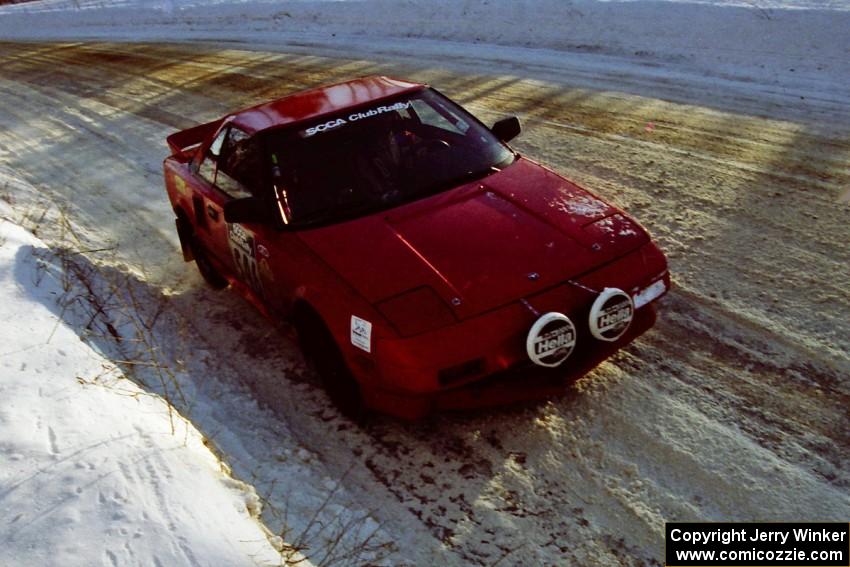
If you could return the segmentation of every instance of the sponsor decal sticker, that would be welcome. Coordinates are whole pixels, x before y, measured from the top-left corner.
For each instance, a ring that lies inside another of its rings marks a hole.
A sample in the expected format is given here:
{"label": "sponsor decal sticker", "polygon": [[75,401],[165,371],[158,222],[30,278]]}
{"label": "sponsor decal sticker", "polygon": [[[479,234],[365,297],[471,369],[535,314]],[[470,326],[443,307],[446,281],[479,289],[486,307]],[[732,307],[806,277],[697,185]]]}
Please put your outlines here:
{"label": "sponsor decal sticker", "polygon": [[237,250],[250,258],[255,258],[254,243],[253,235],[241,225],[228,223],[227,228],[228,226],[228,239],[232,248]]}
{"label": "sponsor decal sticker", "polygon": [[176,174],[173,176],[173,180],[175,188],[180,194],[184,196],[188,196],[191,192],[188,192],[185,180],[181,177]]}
{"label": "sponsor decal sticker", "polygon": [[242,226],[238,224],[228,223],[228,240],[230,249],[236,270],[241,280],[247,284],[261,297],[263,296],[263,289],[257,262],[255,250],[255,242],[254,235]]}
{"label": "sponsor decal sticker", "polygon": [[592,335],[599,340],[611,342],[620,338],[626,331],[630,325],[634,315],[634,306],[631,296],[617,288],[605,288],[596,299],[591,307],[589,319],[589,327]]}
{"label": "sponsor decal sticker", "polygon": [[372,326],[371,322],[356,316],[352,314],[351,321],[351,343],[355,346],[367,352],[371,352],[371,338]]}
{"label": "sponsor decal sticker", "polygon": [[538,365],[548,367],[555,367],[563,363],[571,355],[576,343],[576,334],[575,327],[570,319],[566,315],[556,312],[550,312],[541,316],[532,326],[527,336],[526,343],[527,353],[532,362]]}

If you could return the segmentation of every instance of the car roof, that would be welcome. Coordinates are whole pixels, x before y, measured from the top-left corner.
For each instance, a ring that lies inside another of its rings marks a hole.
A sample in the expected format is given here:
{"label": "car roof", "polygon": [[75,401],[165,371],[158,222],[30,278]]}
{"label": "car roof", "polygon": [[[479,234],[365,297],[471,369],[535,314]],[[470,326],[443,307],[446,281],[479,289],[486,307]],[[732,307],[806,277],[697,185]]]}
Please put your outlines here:
{"label": "car roof", "polygon": [[270,128],[308,120],[350,108],[378,101],[407,92],[413,92],[426,87],[422,84],[394,79],[384,76],[369,76],[299,92],[231,114],[227,121],[250,134]]}

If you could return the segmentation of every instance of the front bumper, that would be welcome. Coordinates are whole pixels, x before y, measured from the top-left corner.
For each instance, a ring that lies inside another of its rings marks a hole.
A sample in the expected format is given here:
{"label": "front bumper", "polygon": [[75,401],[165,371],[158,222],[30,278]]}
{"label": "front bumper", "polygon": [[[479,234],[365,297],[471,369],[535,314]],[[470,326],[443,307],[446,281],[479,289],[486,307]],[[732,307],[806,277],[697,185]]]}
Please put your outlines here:
{"label": "front bumper", "polygon": [[[615,263],[580,279],[580,283],[598,290],[601,282],[627,290],[634,297],[646,297],[644,289],[656,287],[651,299],[637,309],[629,329],[616,342],[602,342],[592,337],[586,323],[594,293],[571,284],[563,284],[527,298],[526,302],[516,302],[444,329],[407,339],[391,339],[380,341],[376,347],[377,379],[362,390],[368,406],[404,418],[416,419],[436,409],[453,409],[483,407],[547,397],[561,393],[571,382],[589,371],[650,328],[656,320],[655,300],[670,288],[669,272],[648,279],[644,276],[631,276],[637,281],[630,281],[629,274],[646,274],[644,270],[623,270],[622,264]],[[578,327],[576,346],[570,358],[557,368],[549,369],[532,364],[525,350],[525,340],[529,329],[540,313],[555,311],[567,314]],[[466,369],[449,382],[443,380],[445,369]],[[663,282],[663,291],[658,295],[659,282]]]}
{"label": "front bumper", "polygon": [[564,394],[573,382],[590,371],[652,327],[656,320],[656,309],[654,303],[637,310],[631,325],[627,332],[615,342],[603,342],[592,339],[588,334],[581,334],[572,356],[561,367],[547,368],[535,365],[525,357],[500,372],[487,373],[461,384],[423,393],[413,393],[396,390],[375,390],[367,393],[367,402],[369,406],[382,412],[406,419],[418,419],[436,410],[453,410],[483,408],[553,397]]}
{"label": "front bumper", "polygon": [[656,320],[656,310],[654,305],[649,305],[637,311],[630,327],[624,335],[614,342],[604,342],[596,341],[590,346],[583,348],[579,345],[568,361],[562,367],[548,368],[535,365],[529,361],[518,364],[514,367],[461,387],[440,392],[433,398],[432,409],[457,409],[487,407],[551,397],[563,394],[574,381],[587,373],[652,327]]}

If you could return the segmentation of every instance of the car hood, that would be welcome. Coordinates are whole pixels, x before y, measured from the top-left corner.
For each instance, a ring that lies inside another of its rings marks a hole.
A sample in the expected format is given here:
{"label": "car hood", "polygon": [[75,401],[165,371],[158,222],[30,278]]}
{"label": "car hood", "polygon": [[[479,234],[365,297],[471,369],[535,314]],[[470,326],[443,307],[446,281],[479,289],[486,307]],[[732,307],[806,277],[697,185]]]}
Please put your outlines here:
{"label": "car hood", "polygon": [[430,286],[453,310],[460,320],[529,295],[603,265],[649,241],[644,230],[622,212],[546,168],[521,157],[510,166],[483,179],[428,198],[362,218],[299,233],[303,241],[366,299],[374,304],[416,288]]}

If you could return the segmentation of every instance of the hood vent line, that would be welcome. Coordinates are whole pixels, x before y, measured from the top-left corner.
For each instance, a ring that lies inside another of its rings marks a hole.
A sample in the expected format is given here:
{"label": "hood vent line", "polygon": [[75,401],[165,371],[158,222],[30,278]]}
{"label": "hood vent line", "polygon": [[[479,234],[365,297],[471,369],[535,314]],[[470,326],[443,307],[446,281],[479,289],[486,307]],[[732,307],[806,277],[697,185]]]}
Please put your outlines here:
{"label": "hood vent line", "polygon": [[[453,295],[452,304],[456,306],[460,304],[462,295],[448,279],[422,254],[393,226],[391,224],[387,224],[388,227],[399,240],[415,255],[452,291]],[[458,299],[458,303],[454,301]]]}
{"label": "hood vent line", "polygon": [[528,302],[526,298],[521,298],[520,300],[521,302],[534,316],[540,318],[541,314],[537,309],[532,306],[530,302]]}
{"label": "hood vent line", "polygon": [[567,283],[595,295],[600,295],[601,291],[593,289],[580,283],[573,280],[566,280],[566,284]]}
{"label": "hood vent line", "polygon": [[[593,289],[580,283],[573,280],[566,280],[565,284],[566,283],[572,285],[590,293],[597,296],[602,292]],[[519,300],[531,313],[537,317],[541,317],[541,313],[524,297]]]}

